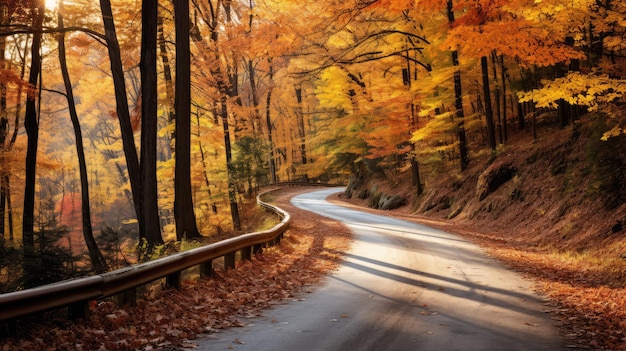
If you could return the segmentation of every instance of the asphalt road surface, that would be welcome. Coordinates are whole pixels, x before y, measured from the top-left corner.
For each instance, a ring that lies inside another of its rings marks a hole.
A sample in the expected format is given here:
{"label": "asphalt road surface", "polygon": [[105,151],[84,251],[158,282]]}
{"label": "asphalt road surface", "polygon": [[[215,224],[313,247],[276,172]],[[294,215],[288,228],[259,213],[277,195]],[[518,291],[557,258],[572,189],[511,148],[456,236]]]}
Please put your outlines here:
{"label": "asphalt road surface", "polygon": [[290,301],[266,311],[265,316],[248,320],[245,327],[228,329],[194,341],[199,344],[197,350],[317,351],[364,350],[562,350],[563,342],[545,306],[545,301],[530,289],[532,284],[488,256],[478,247],[455,235],[410,222],[353,210],[328,203],[324,198],[342,189],[335,188],[298,195],[291,200],[293,204],[303,209],[341,221],[354,231],[354,243],[340,269],[325,279],[321,286],[297,301]]}

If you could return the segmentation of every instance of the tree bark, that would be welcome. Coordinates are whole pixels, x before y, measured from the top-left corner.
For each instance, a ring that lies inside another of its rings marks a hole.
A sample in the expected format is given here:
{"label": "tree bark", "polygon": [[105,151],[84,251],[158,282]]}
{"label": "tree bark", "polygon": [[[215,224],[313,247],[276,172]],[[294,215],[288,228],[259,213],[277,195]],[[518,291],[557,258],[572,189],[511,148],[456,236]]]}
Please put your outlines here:
{"label": "tree bark", "polygon": [[508,130],[507,115],[506,92],[506,79],[507,81],[506,72],[506,68],[504,62],[504,56],[500,54],[499,61],[501,70],[502,92],[502,131],[503,143],[506,143],[508,140]]}
{"label": "tree bark", "polygon": [[[31,251],[34,247],[34,213],[36,185],[36,170],[39,126],[38,115],[35,92],[29,92],[27,96],[26,108],[24,125],[27,136],[27,148],[25,172],[25,183],[23,213],[23,244],[25,253]],[[32,10],[35,14],[33,26],[34,29],[33,40],[31,47],[31,67],[29,77],[29,83],[32,88],[36,87],[40,77],[41,71],[41,53],[42,29],[45,12],[45,5],[43,0],[33,1]]]}
{"label": "tree bark", "polygon": [[485,111],[487,127],[488,142],[490,147],[492,151],[496,151],[496,141],[494,124],[490,90],[488,71],[488,62],[486,56],[482,56],[481,59],[482,79],[483,83],[483,89],[485,105]]}
{"label": "tree bark", "polygon": [[191,170],[190,153],[191,144],[190,137],[191,92],[190,61],[190,39],[189,0],[175,0],[174,5],[174,10],[176,33],[176,59],[175,68],[176,72],[175,83],[175,112],[176,116],[175,139],[175,188],[174,211],[176,226],[176,235],[178,241],[184,238],[191,239],[201,236],[197,228],[196,218],[193,205],[190,168]]}
{"label": "tree bark", "polygon": [[[7,106],[7,89],[5,81],[0,81],[0,147],[6,149],[5,143],[8,132],[9,124]],[[4,181],[5,177],[4,174],[8,174],[3,163],[2,168],[2,174],[0,184],[0,238],[4,238],[5,234],[6,202],[7,193],[8,191],[7,186]],[[6,37],[0,37],[0,70],[5,69],[5,59]],[[5,6],[0,6],[0,26],[4,26],[9,24],[9,17]]]}
{"label": "tree bark", "polygon": [[140,184],[142,203],[144,228],[139,231],[144,233],[149,248],[155,245],[163,244],[161,231],[158,201],[157,164],[158,97],[157,92],[157,35],[158,13],[158,0],[142,0],[142,32],[140,68],[141,72],[141,97],[142,119],[141,129],[140,168],[141,180]]}
{"label": "tree bark", "polygon": [[271,183],[277,183],[276,168],[274,151],[273,136],[273,126],[271,120],[271,101],[273,86],[273,67],[271,64],[271,57],[270,60],[269,75],[270,83],[270,87],[269,87],[266,99],[266,124],[268,132],[269,154],[269,159],[270,175]]}
{"label": "tree bark", "polygon": [[[163,70],[163,74],[165,82],[167,104],[166,108],[168,112],[168,121],[171,125],[175,120],[174,99],[175,101],[173,77],[171,70],[171,66],[169,58],[169,54],[167,49],[164,32],[163,24],[163,20],[161,16],[159,16],[158,33],[158,39],[160,52],[160,56],[162,60]],[[174,139],[174,132],[172,132],[169,138]],[[173,147],[170,145],[170,155],[173,151]]]}
{"label": "tree bark", "polygon": [[519,130],[521,130],[525,129],[525,125],[524,110],[523,106],[521,102],[518,102],[517,105],[517,112],[518,126]]}
{"label": "tree bark", "polygon": [[126,86],[121,58],[121,54],[114,23],[110,0],[100,0],[100,4],[105,32],[105,39],[107,44],[116,101],[116,111],[120,127],[124,153],[126,160],[129,178],[133,196],[133,201],[139,226],[139,238],[145,238],[144,227],[144,215],[142,206],[143,202],[141,198],[141,181],[138,157],[134,139],[134,133],[131,122],[126,90]]}
{"label": "tree bark", "polygon": [[499,60],[498,61],[498,56],[494,50],[491,55],[493,75],[494,85],[494,101],[492,106],[495,106],[496,109],[494,119],[496,125],[494,130],[498,135],[498,143],[503,145],[504,141],[504,137],[502,127],[502,112],[500,103],[501,97],[501,93],[497,68]]}
{"label": "tree bark", "polygon": [[304,119],[304,112],[302,104],[303,104],[302,99],[302,88],[296,88],[295,91],[298,107],[297,120],[298,130],[298,134],[300,141],[300,146],[301,164],[303,165],[307,164],[306,141],[306,135]]}
{"label": "tree bark", "polygon": [[[85,155],[80,124],[77,113],[73,91],[67,65],[65,45],[65,35],[62,31],[57,35],[59,61],[67,98],[69,112],[74,131],[79,166],[79,170],[81,189],[81,210],[83,230],[83,236],[87,246],[93,270],[98,274],[106,272],[108,268],[106,261],[99,248],[94,238],[91,219],[89,192],[89,186]],[[58,20],[58,26],[61,30],[64,26],[63,19],[63,1],[61,1],[58,6],[57,16]]]}
{"label": "tree bark", "polygon": [[[230,136],[230,128],[228,118],[228,114],[227,97],[237,95],[232,92],[237,89],[228,85],[227,81],[220,65],[220,52],[218,44],[218,24],[219,10],[223,1],[218,1],[214,9],[212,7],[212,18],[210,19],[211,35],[211,40],[214,44],[215,66],[211,71],[216,80],[218,90],[220,94],[220,99],[221,111],[220,116],[223,124],[224,140],[226,158],[228,191],[232,222],[234,230],[240,230],[241,226],[241,222],[237,202],[234,176],[232,170],[232,150]],[[230,17],[230,1],[226,0],[224,6],[226,7],[225,14]],[[231,21],[228,16],[226,21]],[[236,80],[230,81],[236,84]]]}
{"label": "tree bark", "polygon": [[230,132],[228,118],[228,111],[226,101],[226,96],[222,93],[221,104],[221,116],[223,127],[225,149],[228,180],[228,191],[233,227],[236,230],[240,230],[241,224],[236,195],[236,191],[232,166],[232,150],[230,138]]}
{"label": "tree bark", "polygon": [[[465,170],[469,164],[467,143],[464,125],[464,115],[462,97],[461,72],[458,68],[459,64],[458,55],[458,51],[454,50],[451,54],[453,66],[458,67],[454,72],[455,107],[455,115],[457,119],[457,132],[459,143],[459,147],[460,165],[461,171]],[[453,0],[447,0],[447,12],[449,24],[451,27],[455,20],[452,1]]]}

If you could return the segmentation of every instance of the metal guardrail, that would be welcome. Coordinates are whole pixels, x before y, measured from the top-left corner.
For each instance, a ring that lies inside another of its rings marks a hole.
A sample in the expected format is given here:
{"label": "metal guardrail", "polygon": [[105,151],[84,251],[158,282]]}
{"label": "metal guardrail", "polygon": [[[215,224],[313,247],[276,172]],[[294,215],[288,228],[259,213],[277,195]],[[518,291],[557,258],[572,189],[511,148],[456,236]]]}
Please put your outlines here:
{"label": "metal guardrail", "polygon": [[283,219],[280,223],[267,230],[245,234],[208,245],[136,265],[97,275],[68,280],[10,293],[0,294],[0,322],[10,322],[29,315],[65,307],[69,308],[70,316],[83,317],[88,310],[89,301],[101,299],[129,291],[133,292],[138,287],[162,278],[166,278],[166,285],[170,287],[180,287],[182,270],[200,265],[202,274],[210,275],[212,271],[212,261],[217,258],[224,257],[225,268],[235,268],[235,252],[241,252],[241,259],[250,259],[253,252],[257,252],[265,245],[272,245],[278,243],[287,229],[291,219],[289,213],[277,207],[261,201],[261,196],[271,191],[257,195],[257,203],[269,211],[277,214]]}

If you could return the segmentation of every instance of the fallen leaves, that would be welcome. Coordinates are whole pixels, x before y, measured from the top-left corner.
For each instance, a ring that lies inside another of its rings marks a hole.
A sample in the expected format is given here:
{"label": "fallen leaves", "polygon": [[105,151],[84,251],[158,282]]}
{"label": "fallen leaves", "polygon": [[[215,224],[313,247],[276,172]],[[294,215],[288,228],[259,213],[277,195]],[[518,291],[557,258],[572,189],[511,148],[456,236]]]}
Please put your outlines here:
{"label": "fallen leaves", "polygon": [[238,262],[236,270],[216,271],[212,278],[192,281],[184,281],[181,290],[170,289],[166,290],[157,285],[146,287],[143,299],[138,300],[136,306],[119,307],[109,300],[92,306],[92,315],[88,320],[73,322],[61,319],[38,322],[21,338],[4,339],[1,351],[76,350],[102,351],[107,350],[174,350],[194,348],[192,340],[203,334],[229,327],[244,326],[240,319],[261,315],[261,310],[283,299],[292,298],[315,284],[328,273],[337,268],[345,251],[350,247],[350,231],[336,222],[317,220],[314,215],[291,206],[287,200],[294,191],[304,191],[304,189],[291,189],[276,197],[275,202],[292,215],[292,225],[279,246],[267,249],[249,261]]}

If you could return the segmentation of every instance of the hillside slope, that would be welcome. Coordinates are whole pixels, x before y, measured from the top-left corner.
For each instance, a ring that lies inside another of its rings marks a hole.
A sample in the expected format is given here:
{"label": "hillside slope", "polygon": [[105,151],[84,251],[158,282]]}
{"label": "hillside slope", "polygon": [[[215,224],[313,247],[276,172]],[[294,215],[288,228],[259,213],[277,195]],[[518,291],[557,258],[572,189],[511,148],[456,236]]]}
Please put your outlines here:
{"label": "hillside slope", "polygon": [[[550,296],[554,303],[553,315],[563,322],[564,333],[576,348],[626,350],[626,138],[622,136],[601,142],[597,120],[588,118],[581,123],[576,134],[571,127],[564,129],[541,127],[537,141],[527,132],[516,133],[494,158],[488,152],[473,156],[469,167],[462,172],[452,171],[446,174],[421,175],[428,180],[423,194],[416,196],[414,187],[410,186],[410,179],[360,179],[359,187],[352,189],[352,199],[342,193],[342,200],[364,206],[371,204],[372,195],[389,198],[396,194],[406,199],[404,206],[394,209],[391,213],[457,233],[486,247],[492,255],[537,282],[538,290]],[[370,198],[358,199],[364,194]]]}
{"label": "hillside slope", "polygon": [[[539,138],[535,141],[528,132],[518,132],[494,158],[487,152],[474,156],[468,168],[462,172],[452,172],[435,176],[436,181],[426,185],[424,194],[417,197],[408,177],[392,187],[385,179],[370,179],[360,187],[372,194],[378,192],[389,196],[400,195],[407,199],[405,206],[395,210],[433,219],[442,219],[449,223],[482,230],[486,238],[537,251],[554,251],[576,253],[592,253],[606,258],[622,260],[626,258],[626,139],[622,135],[602,142],[596,126],[585,120],[576,136],[570,128],[563,129],[544,127],[539,130]],[[621,283],[626,285],[626,275]]]}

